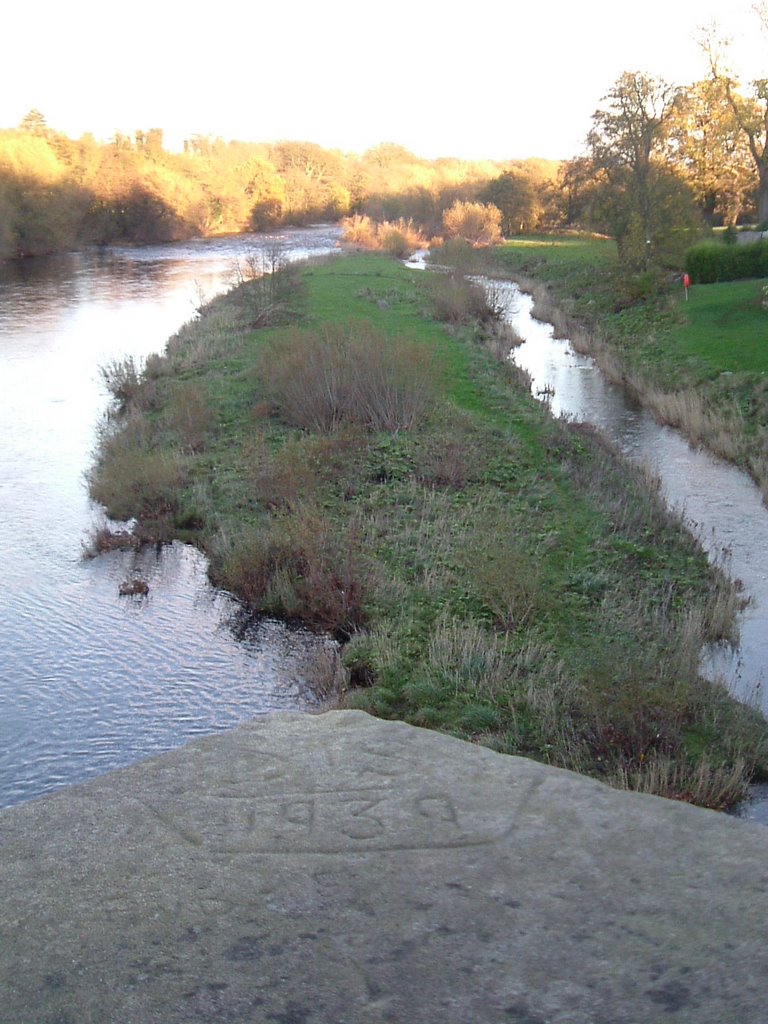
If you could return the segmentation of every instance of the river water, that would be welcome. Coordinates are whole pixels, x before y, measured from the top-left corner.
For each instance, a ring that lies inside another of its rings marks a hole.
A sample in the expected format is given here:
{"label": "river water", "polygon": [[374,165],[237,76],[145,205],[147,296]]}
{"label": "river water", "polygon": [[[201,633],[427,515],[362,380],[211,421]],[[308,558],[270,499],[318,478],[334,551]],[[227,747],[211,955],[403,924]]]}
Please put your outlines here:
{"label": "river water", "polygon": [[[514,284],[493,282],[494,290],[504,296],[506,318],[525,341],[512,352],[513,361],[531,374],[532,392],[547,401],[553,414],[596,425],[631,459],[645,461],[661,481],[661,493],[668,505],[677,510],[700,540],[711,559],[721,565],[731,578],[740,580],[751,602],[740,618],[740,643],[738,651],[722,646],[706,653],[703,669],[708,676],[724,678],[733,696],[756,704],[768,716],[768,514],[758,489],[745,473],[702,450],[693,450],[679,433],[661,425],[622,388],[608,381],[591,358],[576,353],[567,340],[553,338],[553,327],[532,317],[533,300]],[[768,786],[755,788],[755,801],[739,809],[739,814],[768,825]]]}
{"label": "river water", "polygon": [[[83,545],[101,514],[88,499],[84,476],[91,463],[97,429],[108,402],[97,369],[111,359],[161,352],[168,337],[194,315],[199,302],[227,288],[236,262],[280,247],[289,260],[335,251],[340,229],[321,226],[265,236],[251,235],[136,248],[115,248],[0,265],[0,517],[5,559],[0,579],[0,806],[10,805],[184,743],[193,736],[229,727],[262,711],[308,709],[318,702],[307,681],[315,656],[328,641],[274,622],[246,623],[234,602],[207,584],[204,559],[195,549],[179,544],[139,553],[116,552],[90,560],[82,558]],[[136,569],[150,584],[147,598],[119,597],[118,587]]]}

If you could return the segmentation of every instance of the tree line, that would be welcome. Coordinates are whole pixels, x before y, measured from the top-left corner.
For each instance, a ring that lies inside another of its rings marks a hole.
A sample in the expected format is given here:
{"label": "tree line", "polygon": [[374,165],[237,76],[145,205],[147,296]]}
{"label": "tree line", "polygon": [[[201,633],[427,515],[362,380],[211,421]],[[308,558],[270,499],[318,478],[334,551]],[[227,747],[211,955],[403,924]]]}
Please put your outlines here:
{"label": "tree line", "polygon": [[0,131],[0,258],[33,255],[90,245],[171,241],[197,236],[270,229],[362,214],[377,220],[409,218],[433,235],[439,229],[444,211],[457,201],[475,201],[485,188],[505,174],[525,181],[532,194],[553,186],[558,164],[544,161],[492,162],[451,159],[425,160],[392,143],[383,143],[358,156],[327,149],[310,142],[249,143],[196,136],[185,141],[182,153],[166,151],[161,128],[137,131],[133,137],[117,134],[104,144],[87,134],[76,140],[50,128],[41,112],[31,111],[17,128]]}
{"label": "tree line", "polygon": [[[738,223],[750,223],[765,231],[768,227],[768,78],[741,84],[729,66],[729,44],[712,29],[705,33],[700,41],[709,71],[704,79],[682,87],[640,72],[624,72],[610,88],[593,116],[584,154],[565,163],[559,171],[559,183],[566,197],[567,221],[615,236],[623,262],[636,267],[679,260],[681,251],[712,227],[724,226],[732,239]],[[752,9],[768,32],[768,4],[761,2]]]}
{"label": "tree line", "polygon": [[[370,224],[388,226],[384,237],[409,239],[411,227],[424,239],[446,235],[452,218],[476,225],[485,208],[488,222],[472,229],[472,243],[500,232],[506,236],[549,229],[580,228],[615,236],[623,262],[638,268],[655,263],[679,263],[683,251],[711,227],[750,222],[768,229],[768,78],[742,86],[727,68],[727,48],[711,35],[703,42],[709,70],[705,78],[682,88],[641,72],[625,72],[609,89],[594,114],[584,153],[566,161],[467,161],[451,158],[424,160],[395,143],[383,143],[355,156],[307,142],[247,143],[197,135],[185,141],[181,154],[165,150],[162,129],[154,128],[99,144],[90,134],[75,140],[49,128],[42,114],[32,110],[17,128],[0,131],[0,259],[96,244],[167,241],[353,217],[357,235],[376,235]],[[768,9],[764,3],[755,9],[768,30]]]}

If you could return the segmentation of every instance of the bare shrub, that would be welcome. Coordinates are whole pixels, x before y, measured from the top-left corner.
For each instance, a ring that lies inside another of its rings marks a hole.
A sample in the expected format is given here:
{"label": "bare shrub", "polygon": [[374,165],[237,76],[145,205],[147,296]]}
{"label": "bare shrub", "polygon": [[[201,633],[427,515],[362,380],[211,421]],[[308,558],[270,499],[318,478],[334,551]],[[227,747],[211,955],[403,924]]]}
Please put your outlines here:
{"label": "bare shrub", "polygon": [[443,228],[446,238],[459,237],[474,245],[488,245],[495,244],[501,240],[501,213],[495,205],[457,200],[443,215]]}
{"label": "bare shrub", "polygon": [[460,324],[474,321],[491,322],[497,317],[497,312],[490,304],[486,291],[482,285],[457,273],[438,274],[428,279],[428,292],[435,317],[447,323]]}
{"label": "bare shrub", "polygon": [[370,580],[353,525],[337,533],[327,519],[311,508],[305,506],[275,518],[262,528],[254,528],[240,535],[229,544],[223,538],[213,547],[214,571],[220,583],[258,610],[346,636],[365,621],[364,603]]}
{"label": "bare shrub", "polygon": [[404,258],[417,249],[423,248],[425,244],[424,236],[411,219],[399,218],[394,221],[385,221],[377,222],[364,215],[355,215],[345,219],[342,223],[344,231],[343,236],[344,241],[369,249],[383,251],[398,258]]}
{"label": "bare shrub", "polygon": [[348,243],[370,249],[375,249],[377,241],[376,236],[376,225],[369,216],[357,214],[342,220],[343,240]]}
{"label": "bare shrub", "polygon": [[423,418],[433,401],[436,370],[432,354],[423,346],[404,338],[390,338],[364,324],[329,329],[320,332],[295,332],[264,348],[258,368],[266,394],[280,417],[287,423],[306,429],[331,431],[343,424],[357,423],[369,429],[394,432],[412,428]]}
{"label": "bare shrub", "polygon": [[[99,374],[103,384],[115,402],[119,411],[124,412],[133,407],[147,407],[147,385],[143,375],[142,362],[130,355],[120,359],[114,359],[99,367]],[[145,401],[142,406],[142,394]]]}
{"label": "bare shrub", "polygon": [[390,226],[383,230],[378,231],[378,247],[384,252],[399,259],[405,259],[417,246],[412,245],[404,232],[393,226]]}

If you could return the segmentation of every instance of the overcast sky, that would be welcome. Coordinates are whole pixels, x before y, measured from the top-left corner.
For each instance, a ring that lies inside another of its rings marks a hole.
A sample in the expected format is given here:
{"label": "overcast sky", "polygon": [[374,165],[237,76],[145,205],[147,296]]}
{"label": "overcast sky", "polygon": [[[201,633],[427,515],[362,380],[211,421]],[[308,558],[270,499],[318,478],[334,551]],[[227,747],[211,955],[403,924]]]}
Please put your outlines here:
{"label": "overcast sky", "polygon": [[602,0],[517,2],[478,0],[457,4],[447,0],[314,0],[281,0],[277,2],[222,0],[197,6],[187,0],[136,0],[123,4],[106,4],[101,0],[46,0],[8,5],[0,21],[5,42],[0,70],[0,127],[13,127],[32,107],[41,110],[50,126],[75,137],[89,130],[100,140],[150,127],[163,127],[168,146],[196,133],[253,141],[304,139],[355,153],[384,140],[396,142],[427,158],[449,155],[467,158],[571,157],[580,151],[593,111],[622,70],[640,70],[682,85],[705,76],[705,66],[696,42],[697,29],[717,18],[723,33],[732,35],[742,75],[768,77],[768,43],[748,2],[646,0],[632,4]]}

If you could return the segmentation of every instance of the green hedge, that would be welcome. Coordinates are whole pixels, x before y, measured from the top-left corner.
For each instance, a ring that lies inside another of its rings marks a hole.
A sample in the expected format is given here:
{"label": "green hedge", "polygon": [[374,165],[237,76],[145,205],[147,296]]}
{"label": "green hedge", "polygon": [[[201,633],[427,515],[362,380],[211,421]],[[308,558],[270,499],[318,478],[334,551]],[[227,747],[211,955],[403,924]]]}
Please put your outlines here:
{"label": "green hedge", "polygon": [[685,265],[693,283],[702,284],[751,278],[760,278],[768,276],[768,240],[744,245],[726,245],[715,243],[703,243],[692,247],[686,253]]}

